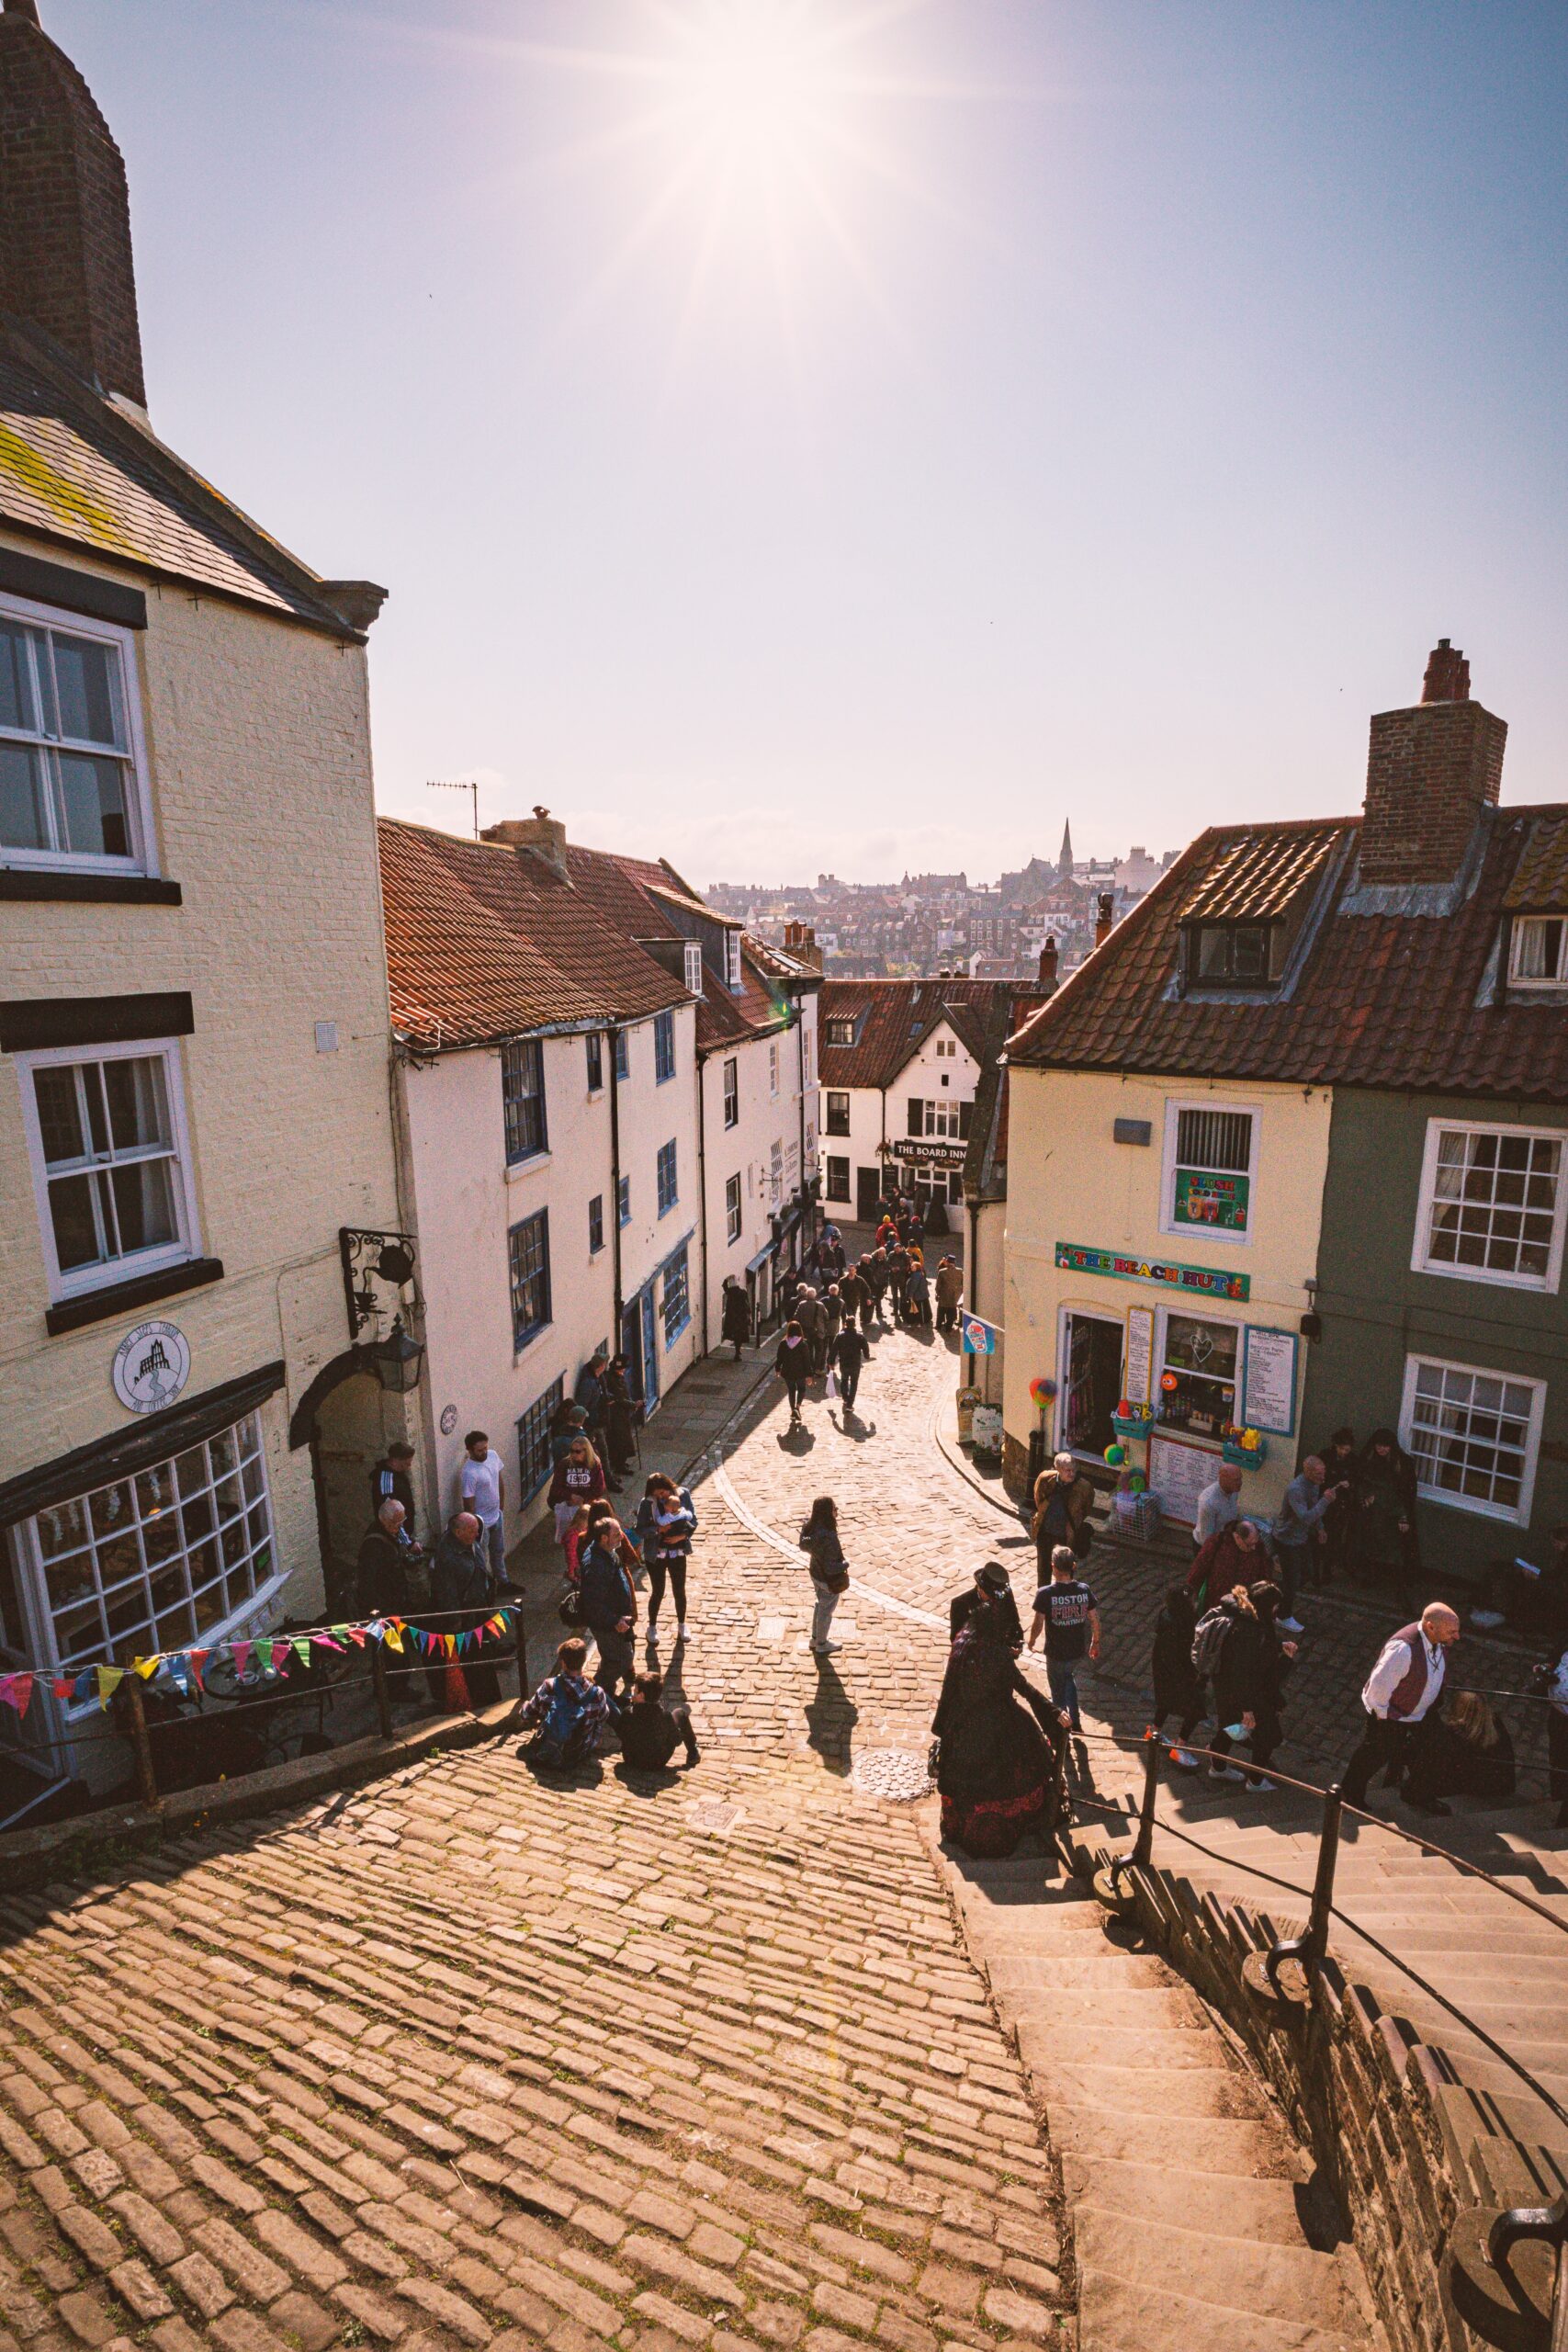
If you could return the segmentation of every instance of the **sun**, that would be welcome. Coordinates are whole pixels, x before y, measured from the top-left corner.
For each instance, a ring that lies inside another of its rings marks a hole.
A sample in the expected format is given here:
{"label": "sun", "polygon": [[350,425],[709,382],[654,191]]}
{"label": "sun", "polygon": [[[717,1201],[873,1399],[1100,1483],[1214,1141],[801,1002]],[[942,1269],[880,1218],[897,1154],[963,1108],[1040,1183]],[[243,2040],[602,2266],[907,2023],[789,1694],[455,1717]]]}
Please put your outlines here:
{"label": "sun", "polygon": [[816,13],[797,0],[707,0],[706,6],[670,16],[671,45],[665,67],[674,135],[709,151],[723,167],[752,175],[774,174],[793,164],[805,166],[833,133],[843,96],[842,76],[834,73],[833,45]]}

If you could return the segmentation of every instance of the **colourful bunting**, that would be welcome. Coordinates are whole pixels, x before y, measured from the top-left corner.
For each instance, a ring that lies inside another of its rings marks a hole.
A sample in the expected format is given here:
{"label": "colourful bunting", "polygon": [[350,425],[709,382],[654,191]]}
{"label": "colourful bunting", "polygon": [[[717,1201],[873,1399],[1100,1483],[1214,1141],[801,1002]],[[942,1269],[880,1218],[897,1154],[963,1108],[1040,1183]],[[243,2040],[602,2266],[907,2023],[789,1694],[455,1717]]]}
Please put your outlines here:
{"label": "colourful bunting", "polygon": [[124,1679],[124,1668],[101,1665],[96,1668],[96,1692],[100,1708],[107,1711],[109,1702],[119,1684]]}
{"label": "colourful bunting", "polygon": [[236,1678],[243,1678],[255,1645],[250,1640],[240,1640],[231,1644],[231,1656]]}
{"label": "colourful bunting", "polygon": [[0,1676],[0,1702],[12,1706],[20,1719],[25,1718],[32,1693],[35,1677],[31,1671],[16,1671]]}

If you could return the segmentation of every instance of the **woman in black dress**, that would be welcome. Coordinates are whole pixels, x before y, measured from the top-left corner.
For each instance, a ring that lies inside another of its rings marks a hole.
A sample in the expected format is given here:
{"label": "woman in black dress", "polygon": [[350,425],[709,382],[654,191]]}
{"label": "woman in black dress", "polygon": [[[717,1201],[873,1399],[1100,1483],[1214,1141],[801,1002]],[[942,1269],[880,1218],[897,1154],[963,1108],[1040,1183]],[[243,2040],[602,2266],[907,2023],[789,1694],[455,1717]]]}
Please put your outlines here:
{"label": "woman in black dress", "polygon": [[932,1728],[940,1743],[937,1781],[941,1800],[942,1835],[976,1859],[1009,1856],[1027,1830],[1052,1827],[1056,1818],[1057,1752],[1066,1736],[1066,1721],[1026,1679],[1013,1659],[997,1603],[979,1588],[979,1598],[953,1646]]}

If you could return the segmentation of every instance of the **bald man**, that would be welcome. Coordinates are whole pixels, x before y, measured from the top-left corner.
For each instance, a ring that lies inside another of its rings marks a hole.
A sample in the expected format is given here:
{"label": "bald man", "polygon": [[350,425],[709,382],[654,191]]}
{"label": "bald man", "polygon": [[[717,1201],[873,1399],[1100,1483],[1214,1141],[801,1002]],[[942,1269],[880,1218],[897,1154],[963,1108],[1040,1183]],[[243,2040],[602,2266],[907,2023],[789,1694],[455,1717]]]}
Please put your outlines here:
{"label": "bald man", "polygon": [[[1362,1738],[1342,1774],[1342,1791],[1348,1804],[1364,1806],[1371,1775],[1383,1764],[1403,1782],[1412,1747],[1440,1697],[1445,1679],[1448,1651],[1460,1636],[1460,1620],[1452,1609],[1439,1602],[1428,1603],[1418,1623],[1402,1628],[1383,1645],[1361,1694],[1366,1721]],[[1415,1808],[1425,1813],[1448,1814],[1450,1807],[1437,1798]]]}
{"label": "bald man", "polygon": [[[501,1589],[490,1559],[485,1527],[476,1513],[461,1510],[452,1517],[436,1553],[431,1581],[430,1629],[445,1634],[470,1631],[485,1623],[496,1607]],[[470,1651],[461,1662],[470,1698],[476,1706],[492,1704],[502,1696],[497,1668],[492,1660],[505,1655],[505,1645],[499,1639]],[[445,1705],[445,1666],[426,1668],[432,1701],[439,1707]]]}

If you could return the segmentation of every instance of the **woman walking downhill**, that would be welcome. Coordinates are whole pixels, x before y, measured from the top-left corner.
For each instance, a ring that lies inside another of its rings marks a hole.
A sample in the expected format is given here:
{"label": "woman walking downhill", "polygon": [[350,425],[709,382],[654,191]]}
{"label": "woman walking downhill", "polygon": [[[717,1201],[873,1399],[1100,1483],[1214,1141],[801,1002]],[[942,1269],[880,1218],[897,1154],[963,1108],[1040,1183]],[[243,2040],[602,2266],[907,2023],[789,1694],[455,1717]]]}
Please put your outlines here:
{"label": "woman walking downhill", "polygon": [[690,1496],[665,1474],[656,1473],[649,1476],[636,1522],[649,1581],[647,1647],[657,1648],[659,1617],[668,1584],[674,1597],[678,1642],[685,1637],[687,1601],[687,1566],[697,1520]]}
{"label": "woman walking downhill", "polygon": [[829,1634],[839,1599],[851,1581],[839,1532],[836,1502],[829,1496],[817,1498],[798,1537],[800,1547],[808,1553],[815,1600],[809,1645],[814,1655],[825,1655],[840,1646],[829,1641]]}
{"label": "woman walking downhill", "polygon": [[1156,1627],[1152,1655],[1153,1712],[1147,1736],[1158,1739],[1169,1716],[1178,1716],[1178,1744],[1169,1750],[1171,1762],[1185,1770],[1197,1770],[1198,1759],[1190,1751],[1190,1742],[1205,1712],[1205,1691],[1192,1663],[1192,1646],[1196,1624],[1196,1608],[1185,1582],[1179,1581],[1168,1586]]}
{"label": "woman walking downhill", "polygon": [[809,1374],[811,1357],[809,1346],[797,1321],[792,1320],[787,1325],[775,1351],[774,1366],[775,1374],[784,1385],[788,1397],[792,1423],[801,1420],[801,1405]]}

